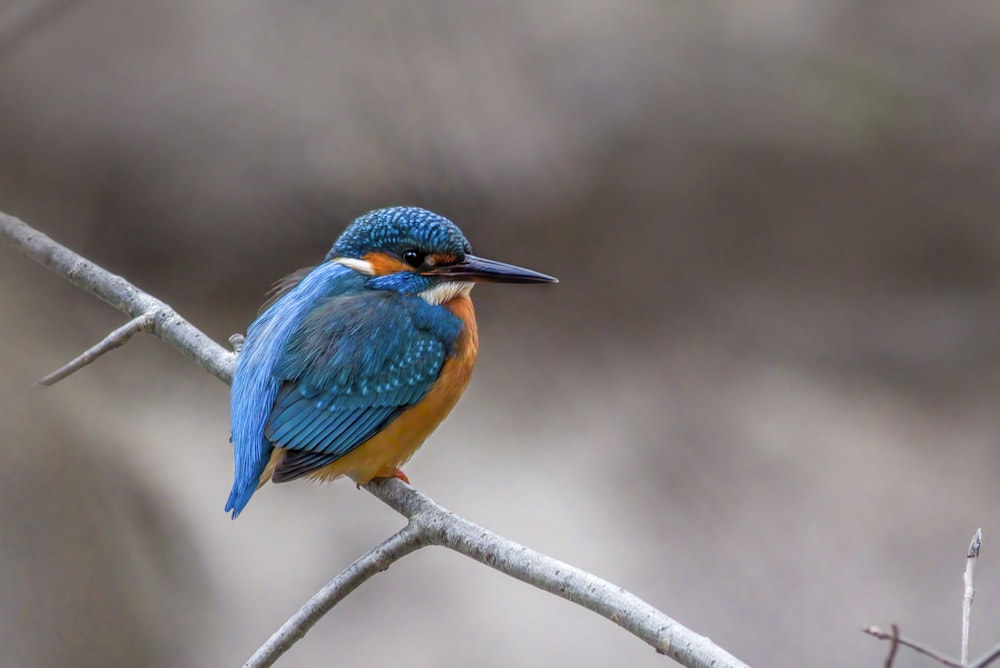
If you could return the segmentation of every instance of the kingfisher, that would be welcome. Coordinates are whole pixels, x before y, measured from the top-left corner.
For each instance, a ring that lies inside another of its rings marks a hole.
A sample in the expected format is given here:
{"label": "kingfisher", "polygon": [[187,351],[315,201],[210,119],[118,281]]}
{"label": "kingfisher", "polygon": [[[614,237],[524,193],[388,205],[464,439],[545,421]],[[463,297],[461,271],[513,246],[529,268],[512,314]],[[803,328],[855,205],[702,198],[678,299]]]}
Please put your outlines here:
{"label": "kingfisher", "polygon": [[261,485],[305,478],[327,481],[346,475],[360,485],[378,477],[397,477],[409,483],[401,468],[454,407],[468,385],[478,352],[478,331],[470,292],[476,282],[519,283],[556,283],[557,279],[534,271],[472,255],[470,244],[454,222],[417,207],[393,207],[368,212],[346,228],[320,265],[298,271],[279,281],[249,329],[237,358],[231,390],[231,435],[235,464],[234,483],[225,509],[235,520]]}

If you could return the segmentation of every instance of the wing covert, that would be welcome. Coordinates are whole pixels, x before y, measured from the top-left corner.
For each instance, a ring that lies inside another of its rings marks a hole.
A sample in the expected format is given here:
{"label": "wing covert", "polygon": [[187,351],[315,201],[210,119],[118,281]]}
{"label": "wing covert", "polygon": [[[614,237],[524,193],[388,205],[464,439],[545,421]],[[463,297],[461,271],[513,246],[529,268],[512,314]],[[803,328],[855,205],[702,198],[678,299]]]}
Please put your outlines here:
{"label": "wing covert", "polygon": [[278,483],[306,475],[338,459],[366,441],[406,409],[420,401],[434,385],[462,327],[460,319],[448,313],[428,315],[423,299],[384,292],[329,297],[307,316],[290,339],[272,374],[281,384],[263,434],[275,446],[286,450],[271,479]]}

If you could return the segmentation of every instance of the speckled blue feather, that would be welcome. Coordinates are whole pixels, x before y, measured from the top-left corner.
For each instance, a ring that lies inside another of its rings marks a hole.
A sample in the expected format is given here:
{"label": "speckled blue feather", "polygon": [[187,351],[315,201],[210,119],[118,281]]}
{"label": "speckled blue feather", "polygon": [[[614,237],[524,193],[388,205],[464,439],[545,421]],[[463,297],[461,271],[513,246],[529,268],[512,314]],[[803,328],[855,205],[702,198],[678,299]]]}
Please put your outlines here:
{"label": "speckled blue feather", "polygon": [[[444,308],[432,306],[422,299],[389,291],[370,290],[327,300],[311,311],[288,343],[272,374],[285,383],[276,399],[264,432],[271,444],[288,449],[281,470],[275,473],[274,482],[290,480],[333,462],[367,440],[401,412],[420,401],[435,382],[462,329],[461,321]],[[300,453],[317,453],[325,456],[303,458]]]}
{"label": "speckled blue feather", "polygon": [[372,211],[357,219],[340,237],[327,256],[327,260],[338,257],[361,258],[365,253],[377,249],[399,252],[407,248],[421,248],[454,255],[458,257],[471,253],[471,247],[458,227],[446,218],[427,210],[415,207],[393,207]]}
{"label": "speckled blue feather", "polygon": [[322,263],[276,300],[248,329],[245,344],[237,359],[231,394],[232,441],[234,446],[235,480],[226,507],[235,518],[250,501],[275,446],[287,448],[282,465],[273,478],[276,482],[293,479],[322,468],[365,442],[404,410],[422,400],[437,379],[448,356],[452,354],[463,325],[452,313],[415,295],[433,286],[438,279],[409,272],[370,277],[330,260],[340,257],[358,258],[375,249],[396,254],[409,247],[462,256],[470,251],[468,242],[451,222],[423,209],[395,208],[376,211],[360,218],[345,231]]}

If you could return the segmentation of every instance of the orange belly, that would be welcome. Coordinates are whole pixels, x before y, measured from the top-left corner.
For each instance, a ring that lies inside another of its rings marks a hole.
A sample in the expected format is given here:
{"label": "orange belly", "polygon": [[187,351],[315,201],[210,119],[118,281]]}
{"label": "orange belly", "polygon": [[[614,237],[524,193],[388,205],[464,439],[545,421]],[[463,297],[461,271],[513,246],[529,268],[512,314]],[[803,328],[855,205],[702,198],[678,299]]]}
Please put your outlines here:
{"label": "orange belly", "polygon": [[[443,305],[462,320],[464,326],[456,345],[456,351],[444,364],[438,379],[423,400],[401,414],[381,431],[346,455],[308,475],[309,478],[327,481],[346,475],[359,484],[364,484],[376,477],[389,477],[408,460],[451,411],[467,387],[476,361],[478,350],[478,334],[473,305],[467,294],[451,300]],[[262,478],[262,482],[268,479],[283,450],[276,449]]]}

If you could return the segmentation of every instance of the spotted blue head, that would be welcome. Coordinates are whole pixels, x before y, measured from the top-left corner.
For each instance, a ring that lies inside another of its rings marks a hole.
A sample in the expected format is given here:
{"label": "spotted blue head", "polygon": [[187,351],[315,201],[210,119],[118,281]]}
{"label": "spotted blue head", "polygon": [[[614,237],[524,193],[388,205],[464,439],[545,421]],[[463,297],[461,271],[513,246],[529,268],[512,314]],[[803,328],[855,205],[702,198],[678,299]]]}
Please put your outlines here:
{"label": "spotted blue head", "polygon": [[456,225],[438,214],[416,207],[393,207],[373,211],[359,218],[344,231],[327,256],[326,260],[337,262],[371,278],[367,282],[368,287],[421,296],[433,303],[441,303],[458,293],[469,290],[474,282],[531,283],[556,283],[554,278],[531,270],[474,256],[469,243]]}

